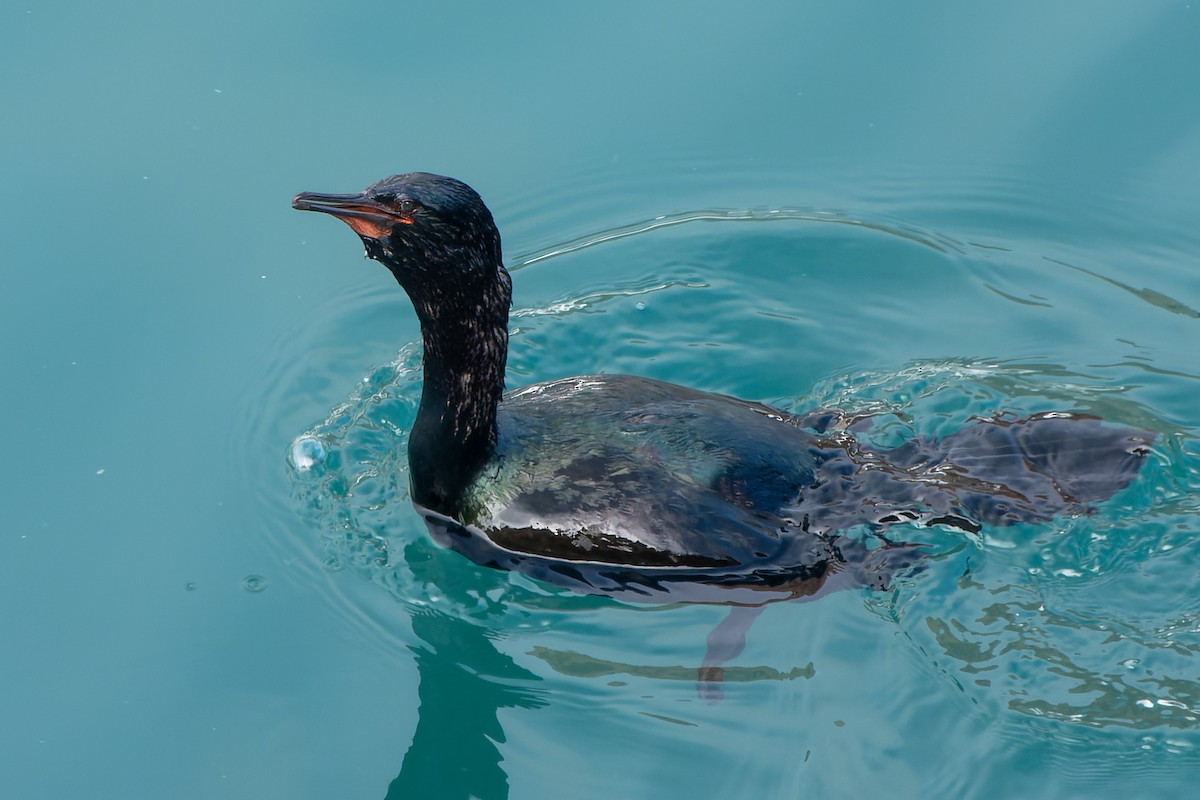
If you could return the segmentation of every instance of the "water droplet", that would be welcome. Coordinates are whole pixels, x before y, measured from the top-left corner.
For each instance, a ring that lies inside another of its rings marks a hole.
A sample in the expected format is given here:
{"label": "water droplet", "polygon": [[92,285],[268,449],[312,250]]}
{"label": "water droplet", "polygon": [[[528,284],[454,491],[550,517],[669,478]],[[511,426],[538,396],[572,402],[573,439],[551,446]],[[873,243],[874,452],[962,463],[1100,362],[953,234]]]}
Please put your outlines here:
{"label": "water droplet", "polygon": [[251,574],[244,578],[242,584],[245,590],[252,593],[258,593],[264,591],[267,587],[267,581],[265,577],[257,574]]}

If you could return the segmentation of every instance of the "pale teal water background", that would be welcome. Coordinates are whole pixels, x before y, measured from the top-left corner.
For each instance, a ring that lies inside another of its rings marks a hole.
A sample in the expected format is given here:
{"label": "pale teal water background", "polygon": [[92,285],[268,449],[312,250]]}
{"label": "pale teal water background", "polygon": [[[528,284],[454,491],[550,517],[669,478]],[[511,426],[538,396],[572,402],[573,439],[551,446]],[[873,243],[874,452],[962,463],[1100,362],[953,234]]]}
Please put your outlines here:
{"label": "pale teal water background", "polygon": [[[3,289],[0,306],[4,459],[0,460],[0,779],[4,797],[841,797],[1188,797],[1200,772],[1200,412],[1200,98],[1200,8],[1193,3],[634,4],[159,4],[12,4],[0,13]],[[629,371],[794,407],[831,403],[896,411],[876,437],[949,430],[973,413],[1073,407],[1157,430],[1161,439],[1142,479],[1090,518],[961,538],[925,530],[936,561],[886,595],[845,592],[812,603],[771,606],[756,622],[719,705],[699,701],[692,681],[719,607],[635,608],[562,594],[475,567],[427,542],[390,467],[413,409],[416,324],[402,295],[340,225],[288,208],[296,190],[353,191],[390,172],[439,170],[471,181],[494,208],[516,276],[511,384],[585,371]],[[339,460],[299,473],[286,456],[299,436],[319,435]],[[752,219],[681,223],[534,260],[601,234],[728,212]]]}

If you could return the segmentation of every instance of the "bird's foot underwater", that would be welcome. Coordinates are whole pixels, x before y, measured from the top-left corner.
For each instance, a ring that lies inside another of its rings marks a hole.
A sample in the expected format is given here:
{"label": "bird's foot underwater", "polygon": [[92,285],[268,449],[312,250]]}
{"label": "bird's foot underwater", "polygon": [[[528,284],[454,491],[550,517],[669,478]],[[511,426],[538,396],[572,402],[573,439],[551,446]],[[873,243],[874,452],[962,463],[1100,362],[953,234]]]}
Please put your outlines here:
{"label": "bird's foot underwater", "polygon": [[[865,587],[873,591],[889,591],[898,575],[916,573],[924,569],[926,552],[923,544],[890,541],[876,534],[883,543],[880,547],[869,548],[859,539],[839,536],[834,543],[841,562],[837,570],[850,581],[824,581],[821,592],[794,596],[795,600],[811,600],[838,588]],[[732,605],[728,614],[708,635],[706,652],[697,674],[696,690],[699,697],[712,705],[724,698],[725,665],[743,653],[748,631],[766,605]]]}
{"label": "bird's foot underwater", "polygon": [[763,606],[732,606],[727,617],[712,630],[707,638],[707,650],[701,666],[698,671],[696,690],[699,697],[711,704],[719,702],[724,696],[724,665],[741,654],[745,646],[746,635],[753,622],[763,610]]}

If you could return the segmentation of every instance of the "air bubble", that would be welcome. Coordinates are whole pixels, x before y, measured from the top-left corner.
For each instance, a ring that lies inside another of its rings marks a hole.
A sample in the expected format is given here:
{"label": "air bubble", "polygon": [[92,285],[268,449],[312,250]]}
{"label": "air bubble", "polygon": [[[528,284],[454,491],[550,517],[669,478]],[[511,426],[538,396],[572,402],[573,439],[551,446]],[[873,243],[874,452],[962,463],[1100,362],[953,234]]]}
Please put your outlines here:
{"label": "air bubble", "polygon": [[318,465],[324,462],[327,454],[326,448],[320,440],[314,437],[305,435],[299,438],[293,443],[290,454],[292,462],[297,471],[306,472],[311,470]]}

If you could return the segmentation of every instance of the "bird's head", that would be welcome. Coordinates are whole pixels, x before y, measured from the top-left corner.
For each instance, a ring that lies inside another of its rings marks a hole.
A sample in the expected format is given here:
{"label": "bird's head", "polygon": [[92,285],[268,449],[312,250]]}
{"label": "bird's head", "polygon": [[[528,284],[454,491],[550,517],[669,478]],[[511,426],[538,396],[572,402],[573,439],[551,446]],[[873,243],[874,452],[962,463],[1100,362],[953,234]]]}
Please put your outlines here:
{"label": "bird's head", "polygon": [[302,193],[293,198],[292,208],[327,213],[345,222],[362,240],[368,257],[387,266],[410,295],[425,294],[432,287],[450,282],[495,281],[497,268],[502,270],[500,236],[489,210],[480,197],[471,187],[456,179],[427,173],[409,173],[385,178],[357,194]]}

